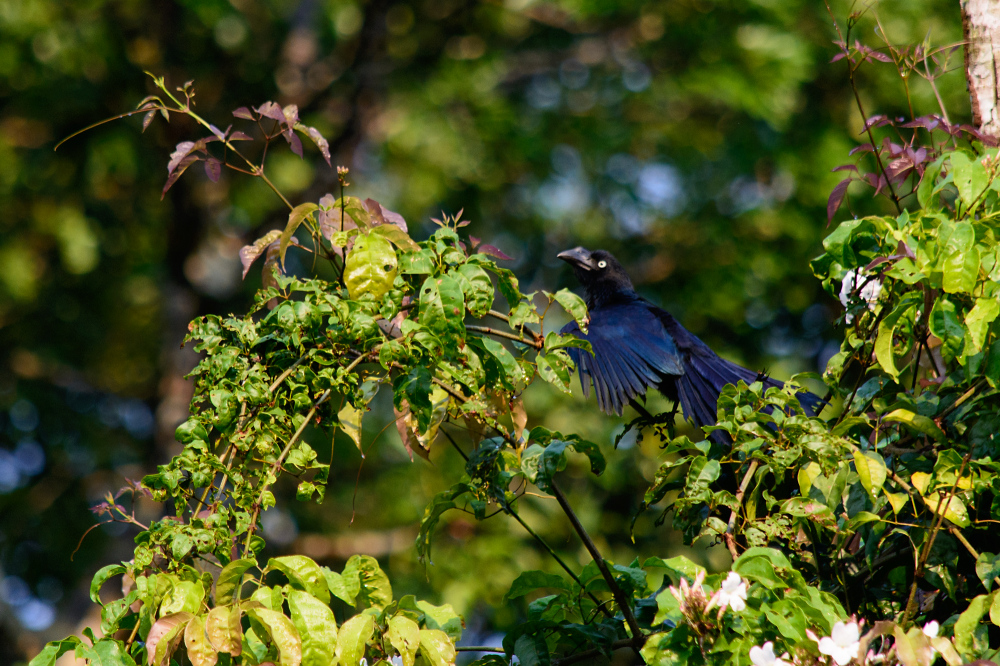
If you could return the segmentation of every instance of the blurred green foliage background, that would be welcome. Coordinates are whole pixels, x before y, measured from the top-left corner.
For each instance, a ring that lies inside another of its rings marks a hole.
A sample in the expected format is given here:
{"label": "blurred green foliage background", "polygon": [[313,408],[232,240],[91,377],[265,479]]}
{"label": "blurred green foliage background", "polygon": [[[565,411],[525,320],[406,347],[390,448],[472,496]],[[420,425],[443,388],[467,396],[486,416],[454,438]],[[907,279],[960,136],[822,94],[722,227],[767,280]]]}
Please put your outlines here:
{"label": "blurred green foliage background", "polygon": [[[103,118],[131,110],[152,88],[145,69],[178,84],[194,79],[198,113],[225,128],[234,108],[269,101],[298,104],[304,120],[330,138],[335,163],[351,167],[352,194],[376,199],[405,216],[418,240],[429,234],[431,216],[464,208],[471,232],[510,254],[525,291],[573,286],[572,276],[554,254],[576,244],[615,251],[644,292],[727,357],[784,377],[798,370],[817,370],[837,348],[836,309],[807,271],[824,233],[826,199],[862,128],[843,62],[830,64],[836,33],[824,3],[813,0],[534,1],[386,0],[3,0],[0,11],[0,662],[11,663],[32,655],[46,639],[78,630],[91,611],[85,585],[99,566],[131,555],[131,534],[116,525],[94,529],[70,557],[93,518],[87,508],[177,452],[172,429],[186,417],[194,352],[178,346],[195,315],[245,310],[260,279],[258,270],[241,283],[238,248],[283,223],[288,211],[259,181],[228,172],[217,185],[193,169],[160,201],[167,158],[176,143],[200,135],[189,120],[156,121],[143,136],[139,116],[98,127],[52,152],[57,140]],[[354,552],[378,555],[398,590],[453,604],[466,615],[471,641],[483,642],[520,612],[499,603],[510,582],[522,568],[551,566],[516,524],[499,517],[481,524],[456,512],[439,531],[433,567],[418,565],[411,544],[426,500],[461,474],[461,460],[445,447],[411,464],[390,424],[391,405],[384,399],[366,421],[370,451],[363,462],[354,446],[337,441],[328,499],[322,506],[296,505],[291,487],[263,520],[273,550],[302,552],[336,568]],[[610,456],[609,471],[595,482],[579,469],[573,498],[585,522],[614,559],[630,561],[633,553],[666,556],[683,549],[678,538],[647,513],[637,523],[633,548],[627,525],[658,462],[656,442],[631,440]],[[891,41],[948,44],[961,40],[957,0],[888,0],[875,6]],[[532,422],[582,434],[608,448],[621,420],[598,414],[595,404],[536,387],[524,397]],[[294,204],[335,191],[336,175],[313,149],[303,161],[277,145],[266,168]],[[859,90],[868,114],[906,111],[901,81],[891,64],[864,67]],[[528,498],[520,512],[573,560],[588,560],[553,501]],[[939,87],[954,122],[969,114],[959,50]],[[930,86],[918,79],[910,83],[917,114],[939,111]],[[868,193],[851,191],[852,212],[880,209]],[[878,46],[870,11],[856,30],[863,41]],[[139,504],[136,515],[143,521],[159,516],[162,506]],[[701,562],[722,567],[726,556],[698,549]],[[852,5],[835,0],[832,12],[842,24]],[[299,255],[288,270],[305,274],[310,266]]]}

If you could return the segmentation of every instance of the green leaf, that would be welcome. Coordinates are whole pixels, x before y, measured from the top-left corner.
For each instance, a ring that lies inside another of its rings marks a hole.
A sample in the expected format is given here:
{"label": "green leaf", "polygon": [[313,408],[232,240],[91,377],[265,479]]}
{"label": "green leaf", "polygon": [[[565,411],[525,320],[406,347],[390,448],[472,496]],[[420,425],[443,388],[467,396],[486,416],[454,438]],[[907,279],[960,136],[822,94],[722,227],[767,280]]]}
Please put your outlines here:
{"label": "green leaf", "polygon": [[471,345],[481,348],[492,356],[500,365],[506,378],[512,385],[523,380],[523,372],[516,360],[503,344],[491,338],[484,336],[474,336],[469,337],[468,341]]}
{"label": "green leaf", "polygon": [[946,157],[943,154],[926,167],[917,190],[918,201],[921,208],[930,208],[932,199],[936,182],[942,168],[943,162]]}
{"label": "green leaf", "polygon": [[111,635],[118,631],[121,621],[132,612],[130,607],[139,597],[139,591],[133,590],[129,594],[122,598],[117,599],[103,606],[101,610],[101,630],[104,635]]}
{"label": "green leaf", "polygon": [[975,567],[977,575],[984,585],[987,591],[990,591],[995,579],[1000,575],[1000,555],[996,555],[988,552],[984,552],[979,555]]}
{"label": "green leaf", "polygon": [[[550,440],[541,453],[538,465],[537,474],[533,481],[542,491],[551,492],[552,477],[559,471],[565,468],[567,462],[565,452],[567,447],[577,452],[587,455],[591,465],[591,471],[598,476],[603,473],[607,463],[596,444],[574,436],[570,440]],[[534,440],[537,429],[533,429],[529,435],[529,439]]]}
{"label": "green leaf", "polygon": [[362,420],[365,410],[358,410],[349,401],[345,400],[342,408],[338,413],[338,423],[342,431],[350,437],[357,447],[363,454],[362,441]]}
{"label": "green leaf", "polygon": [[965,317],[965,323],[968,328],[973,346],[974,352],[978,353],[983,347],[986,341],[990,326],[1000,313],[1000,300],[993,298],[977,298],[975,305]]}
{"label": "green leaf", "polygon": [[284,589],[291,616],[291,620],[301,640],[302,658],[302,666],[326,666],[333,661],[337,644],[338,630],[334,615],[327,603],[309,593],[289,586]]}
{"label": "green leaf", "polygon": [[548,573],[536,570],[522,572],[513,582],[509,590],[504,597],[504,602],[523,596],[541,588],[553,588],[566,591],[570,591],[570,586],[560,575]]}
{"label": "green leaf", "polygon": [[280,571],[286,576],[293,587],[307,592],[325,604],[330,604],[330,594],[321,568],[311,558],[301,555],[290,555],[270,559],[261,577],[271,570]]}
{"label": "green leaf", "polygon": [[294,207],[290,213],[285,227],[281,234],[279,246],[279,254],[282,270],[284,270],[285,256],[288,247],[291,242],[296,230],[304,220],[319,208],[316,203],[307,202]]}
{"label": "green leaf", "polygon": [[399,260],[398,269],[401,274],[428,275],[434,272],[435,265],[433,252],[427,249],[423,249],[417,252],[407,252],[400,255]]}
{"label": "green leaf", "polygon": [[901,423],[912,429],[929,436],[938,441],[944,441],[946,437],[944,432],[940,428],[933,420],[928,417],[915,413],[905,409],[896,409],[882,418],[883,422],[896,422]]}
{"label": "green leaf", "polygon": [[517,638],[514,647],[514,654],[518,659],[520,664],[527,666],[547,666],[552,662],[545,641],[541,636],[524,634]]}
{"label": "green leaf", "polygon": [[93,602],[103,605],[99,595],[100,590],[104,583],[114,576],[122,574],[127,571],[127,567],[121,564],[106,565],[100,569],[94,574],[90,587],[90,597]]}
{"label": "green leaf", "polygon": [[883,370],[897,380],[900,371],[896,368],[893,354],[895,330],[902,316],[918,304],[921,300],[915,293],[904,298],[879,324],[875,347],[876,358]]}
{"label": "green leaf", "polygon": [[343,623],[338,633],[336,651],[336,656],[339,664],[345,666],[358,664],[365,653],[366,645],[373,638],[375,627],[375,621],[373,615],[363,614],[354,616]]}
{"label": "green leaf", "polygon": [[492,282],[486,272],[480,267],[474,264],[468,263],[459,266],[453,274],[461,286],[469,312],[476,317],[484,317],[493,305],[494,293]]}
{"label": "green leaf", "polygon": [[648,637],[640,651],[640,654],[645,664],[652,666],[679,666],[689,662],[675,651],[670,648],[673,646],[669,633],[655,633]]}
{"label": "green leaf", "polygon": [[424,629],[419,632],[420,653],[429,661],[432,666],[454,666],[457,652],[451,639],[444,631],[432,629]]}
{"label": "green leaf", "polygon": [[396,615],[388,620],[388,629],[385,636],[400,655],[404,666],[413,666],[416,653],[420,645],[420,629],[418,623],[403,615]]}
{"label": "green leaf", "polygon": [[956,359],[961,353],[964,345],[964,329],[956,313],[956,309],[953,303],[945,297],[941,297],[936,302],[932,309],[929,321],[929,326],[932,333],[943,341],[942,351],[946,360]]}
{"label": "green leaf", "polygon": [[993,595],[979,595],[972,599],[967,608],[962,612],[954,626],[954,640],[955,648],[966,661],[972,661],[978,656],[974,652],[974,633],[990,606],[990,600]]}
{"label": "green leaf", "polygon": [[48,642],[42,650],[29,662],[29,666],[55,666],[57,660],[63,655],[76,649],[76,647],[82,644],[81,640],[75,636],[71,636],[64,639]]}
{"label": "green leaf", "polygon": [[196,417],[191,417],[175,429],[175,439],[182,444],[186,444],[195,441],[209,441],[209,436],[205,427]]}
{"label": "green leaf", "polygon": [[389,291],[397,274],[397,256],[390,243],[381,236],[376,234],[358,235],[345,261],[344,278],[351,299],[358,300],[363,296],[379,302],[383,295]]}
{"label": "green leaf", "polygon": [[965,504],[957,494],[953,494],[946,502],[944,499],[947,495],[947,491],[940,491],[927,497],[927,505],[933,512],[937,513],[953,523],[957,526],[963,528],[969,527],[971,524]]}
{"label": "green leaf", "polygon": [[381,610],[393,601],[393,596],[390,581],[379,565],[377,560],[373,557],[365,555],[353,555],[348,562],[348,566],[353,565],[359,573],[360,581],[360,598],[367,602],[371,607]]}
{"label": "green leaf", "polygon": [[416,549],[420,561],[430,561],[431,553],[431,539],[433,531],[443,514],[448,510],[458,506],[456,500],[470,491],[470,487],[464,483],[460,483],[445,491],[435,495],[425,509],[420,525],[420,529],[416,541]]}
{"label": "green leaf", "polygon": [[250,568],[258,565],[255,559],[244,559],[234,560],[224,567],[220,573],[215,585],[215,606],[227,605],[239,600],[238,595],[244,573]]}
{"label": "green leaf", "polygon": [[214,666],[218,660],[218,653],[210,641],[206,629],[205,616],[194,616],[187,624],[184,634],[184,641],[188,659],[193,666]]}
{"label": "green leaf", "polygon": [[703,491],[708,490],[709,485],[720,477],[721,467],[718,461],[714,459],[710,460],[705,456],[697,456],[692,459],[686,478],[686,483],[685,492],[689,495],[695,495]]}
{"label": "green leaf", "polygon": [[564,351],[558,350],[545,354],[539,353],[536,357],[536,364],[540,377],[565,393],[571,394],[570,385],[572,361]]}
{"label": "green leaf", "polygon": [[419,323],[446,341],[461,342],[465,337],[464,316],[464,297],[460,285],[456,279],[446,275],[444,276],[427,278],[421,287],[419,301]]}
{"label": "green leaf", "polygon": [[160,614],[164,615],[185,612],[197,614],[205,597],[205,590],[202,581],[177,581],[164,598],[160,608]]}
{"label": "green leaf", "polygon": [[853,454],[856,469],[862,485],[874,501],[885,482],[887,471],[883,458],[875,452],[863,452],[856,449]]}
{"label": "green leaf", "polygon": [[346,567],[343,573],[336,573],[325,567],[322,568],[329,589],[332,595],[342,600],[346,603],[352,606],[356,605],[356,599],[361,587],[360,577],[356,569]]}
{"label": "green leaf", "polygon": [[279,666],[298,666],[302,660],[302,643],[299,635],[290,619],[278,611],[264,608],[247,608],[247,614],[258,621],[268,632],[273,643],[277,646],[279,655]]}
{"label": "green leaf", "polygon": [[567,313],[571,315],[578,325],[583,333],[587,333],[587,327],[589,323],[589,316],[585,301],[580,297],[574,293],[565,288],[556,292],[554,295],[555,300],[562,306]]}
{"label": "green leaf", "polygon": [[76,647],[76,656],[87,660],[91,666],[135,666],[135,661],[124,649],[123,643],[110,637],[104,637],[88,648],[85,644],[81,644]]}
{"label": "green leaf", "polygon": [[424,613],[424,622],[427,629],[439,629],[445,632],[453,641],[457,641],[461,638],[464,622],[462,618],[454,609],[451,604],[446,604],[435,606],[424,600],[418,600],[415,605]]}
{"label": "green leaf", "polygon": [[416,252],[420,250],[420,246],[404,231],[398,226],[394,224],[382,224],[372,228],[371,233],[383,236],[403,251]]}
{"label": "green leaf", "polygon": [[954,183],[958,190],[960,198],[966,207],[972,206],[987,188],[989,183],[989,177],[980,159],[973,158],[963,151],[955,151],[950,154],[950,159]]}

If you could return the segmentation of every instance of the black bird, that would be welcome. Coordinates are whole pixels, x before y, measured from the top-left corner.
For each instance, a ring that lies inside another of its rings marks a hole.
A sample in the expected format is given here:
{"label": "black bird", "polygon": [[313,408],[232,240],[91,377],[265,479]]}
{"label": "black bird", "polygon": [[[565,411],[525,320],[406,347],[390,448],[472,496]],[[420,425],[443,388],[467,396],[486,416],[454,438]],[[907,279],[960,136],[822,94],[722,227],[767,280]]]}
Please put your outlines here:
{"label": "black bird", "polygon": [[[585,289],[590,318],[587,334],[582,333],[575,321],[562,328],[562,333],[571,333],[591,342],[593,356],[578,349],[569,350],[578,367],[584,395],[589,395],[589,377],[593,382],[599,407],[604,413],[622,415],[624,406],[654,387],[674,403],[698,426],[715,425],[718,398],[723,387],[729,383],[762,381],[766,387],[782,387],[783,383],[721,358],[703,342],[684,328],[667,312],[639,296],[623,267],[610,253],[600,250],[592,252],[581,246],[556,255],[573,266],[575,274]],[[810,415],[817,413],[826,402],[812,393],[800,392],[798,398],[804,409]],[[711,438],[721,444],[729,440],[723,433],[715,432]]]}

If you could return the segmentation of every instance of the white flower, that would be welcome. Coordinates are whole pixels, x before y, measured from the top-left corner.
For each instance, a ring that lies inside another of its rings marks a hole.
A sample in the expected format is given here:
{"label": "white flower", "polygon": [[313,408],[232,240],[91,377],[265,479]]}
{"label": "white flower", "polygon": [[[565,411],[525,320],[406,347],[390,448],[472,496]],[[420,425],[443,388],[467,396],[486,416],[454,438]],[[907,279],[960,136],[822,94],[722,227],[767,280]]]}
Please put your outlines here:
{"label": "white flower", "polygon": [[[853,293],[856,289],[860,288],[857,298],[867,303],[870,308],[879,298],[882,287],[882,281],[874,277],[860,274],[853,270],[849,270],[842,279],[842,285],[839,297],[841,302],[845,309],[850,307]],[[847,314],[844,320],[848,323],[853,322],[853,314]]]}
{"label": "white flower", "polygon": [[722,607],[729,606],[734,612],[740,612],[746,608],[747,589],[745,581],[735,572],[730,572],[728,576],[722,584],[718,594],[718,604]]}
{"label": "white flower", "polygon": [[749,654],[753,666],[788,666],[788,663],[777,657],[774,652],[773,642],[769,641],[760,646],[755,646],[750,649]]}
{"label": "white flower", "polygon": [[359,662],[359,666],[368,666],[368,663],[366,658],[364,657],[362,657]]}
{"label": "white flower", "polygon": [[929,638],[935,638],[939,635],[940,624],[936,621],[933,620],[925,624],[922,630],[925,636]]}
{"label": "white flower", "polygon": [[860,645],[860,635],[858,623],[853,621],[848,623],[838,622],[834,625],[831,637],[823,637],[819,642],[819,651],[823,654],[831,656],[839,666],[845,666],[853,659],[857,657]]}
{"label": "white flower", "polygon": [[399,655],[395,655],[390,660],[390,664],[393,666],[403,666],[403,658]]}

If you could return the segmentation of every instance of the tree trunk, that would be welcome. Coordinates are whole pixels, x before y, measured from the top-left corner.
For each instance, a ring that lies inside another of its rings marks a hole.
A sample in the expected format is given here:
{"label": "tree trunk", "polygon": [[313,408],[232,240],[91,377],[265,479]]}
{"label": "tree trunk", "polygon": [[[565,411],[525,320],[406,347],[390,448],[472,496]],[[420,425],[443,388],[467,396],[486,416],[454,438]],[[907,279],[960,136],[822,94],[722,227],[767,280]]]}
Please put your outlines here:
{"label": "tree trunk", "polygon": [[973,123],[983,133],[995,138],[1000,137],[1000,89],[997,84],[1000,79],[1000,2],[996,0],[961,0],[963,31],[965,43],[965,69],[971,100]]}

